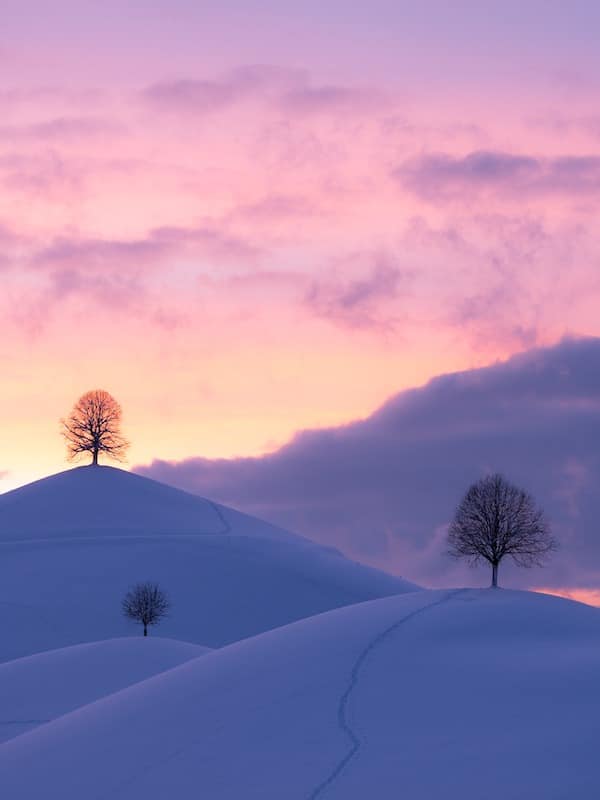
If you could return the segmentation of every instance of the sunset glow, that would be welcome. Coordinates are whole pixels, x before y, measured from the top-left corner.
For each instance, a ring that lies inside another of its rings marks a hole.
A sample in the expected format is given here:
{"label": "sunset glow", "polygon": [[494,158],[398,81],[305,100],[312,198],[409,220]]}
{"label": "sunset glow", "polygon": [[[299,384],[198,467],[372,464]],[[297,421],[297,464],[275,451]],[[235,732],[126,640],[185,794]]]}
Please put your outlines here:
{"label": "sunset glow", "polygon": [[[446,4],[425,3],[422,15],[383,1],[371,10],[344,7],[343,24],[334,9],[342,5],[256,8],[229,2],[207,11],[185,1],[130,4],[58,1],[51,17],[34,13],[36,3],[8,1],[3,8],[0,102],[0,263],[3,269],[2,320],[3,403],[10,427],[3,436],[4,489],[65,465],[57,422],[80,393],[96,385],[108,388],[124,406],[133,464],[160,457],[256,455],[283,444],[299,429],[338,424],[367,415],[391,394],[443,372],[480,365],[565,334],[599,334],[596,204],[600,187],[599,122],[589,113],[597,96],[598,55],[583,14],[545,9],[544,21],[513,3],[502,4],[502,16],[474,5],[449,39]],[[414,43],[427,19],[428,61]],[[577,48],[570,46],[565,24],[579,33]],[[377,41],[368,59],[355,57]],[[244,36],[249,17],[255,36]]]}
{"label": "sunset glow", "polygon": [[0,800],[197,799],[416,800],[589,800],[600,795],[600,761],[597,757],[600,641],[600,0],[218,0],[0,0],[0,557]]}
{"label": "sunset glow", "polygon": [[545,594],[549,594],[574,600],[593,606],[600,607],[600,589],[572,588],[573,589],[550,588],[538,588],[534,591],[537,591]]}

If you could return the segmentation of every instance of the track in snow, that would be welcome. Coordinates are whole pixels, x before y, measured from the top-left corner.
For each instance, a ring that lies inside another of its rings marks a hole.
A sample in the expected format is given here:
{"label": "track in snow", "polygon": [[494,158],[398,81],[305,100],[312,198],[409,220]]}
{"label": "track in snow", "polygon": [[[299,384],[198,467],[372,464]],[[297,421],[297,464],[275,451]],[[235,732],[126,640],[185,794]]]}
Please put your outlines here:
{"label": "track in snow", "polygon": [[224,535],[231,533],[231,524],[227,520],[221,510],[217,504],[210,500],[205,500],[212,508],[219,518],[224,528],[216,533]]}
{"label": "track in snow", "polygon": [[355,757],[361,746],[362,742],[350,724],[348,718],[348,708],[351,697],[358,683],[363,665],[374,650],[401,626],[416,616],[445,603],[454,597],[466,591],[466,589],[460,589],[449,593],[442,598],[410,613],[398,620],[372,639],[359,654],[353,665],[348,686],[340,698],[337,715],[338,725],[350,740],[351,745],[347,754],[341,759],[330,773],[308,796],[307,800],[317,800],[336,780],[351,760]]}
{"label": "track in snow", "polygon": [[14,539],[4,538],[0,539],[0,547],[4,545],[37,544],[61,544],[75,542],[99,542],[119,540],[128,541],[162,540],[166,538],[170,539],[181,538],[194,539],[198,537],[225,536],[232,533],[232,527],[217,504],[209,500],[204,500],[212,509],[222,525],[221,530],[211,531],[200,531],[193,533],[172,533],[165,531],[160,533],[118,534],[102,534],[86,536],[74,536],[70,535],[28,539],[22,538]]}

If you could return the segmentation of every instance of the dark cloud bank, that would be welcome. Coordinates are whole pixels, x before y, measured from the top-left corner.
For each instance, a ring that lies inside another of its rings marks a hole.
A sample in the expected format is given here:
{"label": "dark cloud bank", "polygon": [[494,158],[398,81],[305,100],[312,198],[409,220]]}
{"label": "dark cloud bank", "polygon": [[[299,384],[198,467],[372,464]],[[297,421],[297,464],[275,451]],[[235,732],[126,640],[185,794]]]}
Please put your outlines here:
{"label": "dark cloud bank", "polygon": [[473,572],[445,556],[445,529],[463,492],[471,482],[488,471],[499,471],[531,491],[550,517],[562,547],[545,569],[521,570],[507,566],[500,574],[506,586],[600,587],[600,497],[600,339],[567,339],[552,348],[532,350],[490,367],[437,377],[424,387],[399,393],[369,418],[343,427],[299,433],[288,445],[264,457],[227,460],[192,458],[174,464],[158,460],[136,472],[210,497],[295,530],[321,542],[334,545],[355,558],[430,585],[448,585],[467,581],[485,583],[489,578],[483,568]]}

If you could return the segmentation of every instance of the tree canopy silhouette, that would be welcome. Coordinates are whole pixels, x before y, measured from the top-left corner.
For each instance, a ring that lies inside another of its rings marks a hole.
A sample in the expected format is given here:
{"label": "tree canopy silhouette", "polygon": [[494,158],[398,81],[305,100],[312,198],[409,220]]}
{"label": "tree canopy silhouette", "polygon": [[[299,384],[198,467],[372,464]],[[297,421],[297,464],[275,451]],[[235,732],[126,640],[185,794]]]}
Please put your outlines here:
{"label": "tree canopy silhouette", "polygon": [[161,590],[158,584],[150,582],[143,582],[135,585],[127,592],[122,601],[122,612],[128,618],[143,625],[143,635],[147,636],[148,626],[155,625],[167,614],[170,606],[169,600],[165,592]]}
{"label": "tree canopy silhouette", "polygon": [[498,565],[505,556],[510,556],[519,566],[528,567],[541,564],[547,555],[558,547],[551,533],[549,525],[542,511],[527,492],[509,483],[502,475],[494,474],[483,478],[470,487],[460,504],[448,532],[449,554],[458,558],[467,558],[473,565],[485,559],[492,565],[492,586],[497,586]]}
{"label": "tree canopy silhouette", "polygon": [[129,444],[121,432],[122,411],[118,402],[106,391],[97,389],[87,392],[79,398],[68,417],[61,420],[62,432],[67,444],[69,458],[74,459],[85,453],[92,454],[92,464],[97,465],[100,452],[117,461],[122,461]]}

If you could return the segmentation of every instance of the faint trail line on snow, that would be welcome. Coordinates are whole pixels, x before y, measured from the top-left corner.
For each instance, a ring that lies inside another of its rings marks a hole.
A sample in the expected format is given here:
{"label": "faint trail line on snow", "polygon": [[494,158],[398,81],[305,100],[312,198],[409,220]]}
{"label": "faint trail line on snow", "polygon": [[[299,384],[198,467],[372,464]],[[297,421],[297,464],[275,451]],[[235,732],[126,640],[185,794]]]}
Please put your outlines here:
{"label": "faint trail line on snow", "polygon": [[206,499],[206,501],[212,508],[219,518],[223,526],[223,530],[216,532],[216,533],[224,535],[231,533],[231,524],[228,522],[220,508],[216,503],[210,500]]}
{"label": "faint trail line on snow", "polygon": [[115,534],[94,533],[90,535],[79,536],[75,535],[56,536],[51,533],[47,536],[35,538],[0,538],[0,547],[4,545],[39,544],[49,543],[50,544],[88,541],[121,540],[133,541],[138,540],[174,538],[192,538],[197,537],[224,536],[232,533],[232,527],[218,504],[206,498],[200,498],[210,506],[219,520],[222,526],[221,530],[178,533],[172,533],[168,530],[152,534],[123,532]]}
{"label": "faint trail line on snow", "polygon": [[466,591],[466,589],[458,589],[431,603],[418,609],[399,619],[373,638],[361,651],[355,661],[350,674],[350,681],[339,702],[337,715],[338,725],[350,740],[351,746],[346,755],[341,759],[330,773],[308,796],[307,800],[317,800],[336,780],[350,761],[354,758],[361,746],[362,742],[348,721],[348,706],[352,695],[358,683],[362,667],[369,656],[378,646],[401,626],[416,616],[444,603]]}

